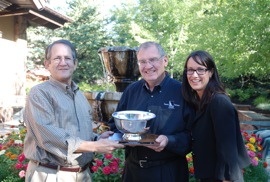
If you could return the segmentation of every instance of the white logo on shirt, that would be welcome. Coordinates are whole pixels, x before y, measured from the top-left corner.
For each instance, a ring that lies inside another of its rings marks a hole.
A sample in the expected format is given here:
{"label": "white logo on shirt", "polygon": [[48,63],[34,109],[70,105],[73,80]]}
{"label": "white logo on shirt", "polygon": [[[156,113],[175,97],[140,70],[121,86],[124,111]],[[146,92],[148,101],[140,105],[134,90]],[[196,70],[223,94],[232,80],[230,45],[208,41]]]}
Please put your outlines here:
{"label": "white logo on shirt", "polygon": [[174,109],[176,105],[176,107],[178,107],[181,105],[175,104],[174,105],[174,101],[169,101],[168,105],[167,103],[164,103],[164,105],[168,106],[168,109]]}

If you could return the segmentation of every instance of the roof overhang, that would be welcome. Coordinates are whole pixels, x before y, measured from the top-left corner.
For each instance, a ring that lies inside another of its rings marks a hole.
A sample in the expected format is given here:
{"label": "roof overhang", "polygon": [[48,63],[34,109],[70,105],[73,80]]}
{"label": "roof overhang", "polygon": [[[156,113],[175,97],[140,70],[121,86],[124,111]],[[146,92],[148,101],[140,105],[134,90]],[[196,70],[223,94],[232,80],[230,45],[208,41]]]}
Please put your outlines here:
{"label": "roof overhang", "polygon": [[32,25],[37,25],[44,26],[51,29],[55,29],[64,26],[65,22],[70,22],[74,21],[70,18],[61,14],[46,6],[44,0],[0,0],[0,17],[15,16],[22,16],[26,18]]}

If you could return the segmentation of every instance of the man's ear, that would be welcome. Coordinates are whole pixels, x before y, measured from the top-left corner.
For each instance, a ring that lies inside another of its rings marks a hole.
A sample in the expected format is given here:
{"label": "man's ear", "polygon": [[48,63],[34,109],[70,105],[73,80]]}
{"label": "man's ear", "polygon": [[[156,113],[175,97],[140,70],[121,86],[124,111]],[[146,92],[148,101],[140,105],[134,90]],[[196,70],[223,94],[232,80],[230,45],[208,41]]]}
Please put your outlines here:
{"label": "man's ear", "polygon": [[166,54],[163,59],[164,59],[165,64],[165,68],[168,64],[168,56]]}
{"label": "man's ear", "polygon": [[49,60],[45,60],[44,63],[45,68],[48,69],[50,62]]}

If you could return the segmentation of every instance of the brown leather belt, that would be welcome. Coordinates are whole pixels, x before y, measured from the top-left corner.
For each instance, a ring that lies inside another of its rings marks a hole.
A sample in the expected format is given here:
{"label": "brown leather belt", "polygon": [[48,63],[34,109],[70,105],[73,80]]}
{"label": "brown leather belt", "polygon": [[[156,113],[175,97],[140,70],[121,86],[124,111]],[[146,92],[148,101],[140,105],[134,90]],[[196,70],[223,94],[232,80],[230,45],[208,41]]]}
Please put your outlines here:
{"label": "brown leather belt", "polygon": [[[76,172],[81,172],[85,171],[89,166],[91,170],[91,164],[93,163],[89,162],[91,163],[87,163],[85,166],[81,167],[73,168],[60,166],[59,170],[61,171]],[[44,164],[34,161],[32,161],[40,166],[42,166],[48,168],[57,170],[58,168],[59,167],[54,165],[48,164]]]}

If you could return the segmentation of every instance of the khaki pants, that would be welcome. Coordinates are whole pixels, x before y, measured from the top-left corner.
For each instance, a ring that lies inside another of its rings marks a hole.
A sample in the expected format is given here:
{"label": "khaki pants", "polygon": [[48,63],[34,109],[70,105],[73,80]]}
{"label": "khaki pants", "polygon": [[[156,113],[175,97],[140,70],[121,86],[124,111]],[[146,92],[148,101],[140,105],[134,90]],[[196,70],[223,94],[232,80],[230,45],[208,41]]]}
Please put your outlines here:
{"label": "khaki pants", "polygon": [[30,161],[28,165],[28,166],[25,177],[25,182],[92,182],[91,175],[89,168],[82,172],[70,172],[57,170],[44,167],[37,164],[31,161]]}

